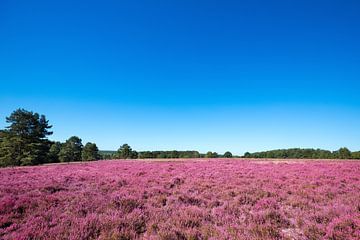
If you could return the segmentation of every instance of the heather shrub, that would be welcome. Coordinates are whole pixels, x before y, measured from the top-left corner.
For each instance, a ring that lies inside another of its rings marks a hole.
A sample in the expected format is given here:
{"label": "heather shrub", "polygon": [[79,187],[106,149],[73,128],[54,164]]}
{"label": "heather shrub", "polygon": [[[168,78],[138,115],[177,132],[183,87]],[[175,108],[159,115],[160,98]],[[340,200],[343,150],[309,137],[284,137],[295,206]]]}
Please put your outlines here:
{"label": "heather shrub", "polygon": [[359,239],[360,237],[360,215],[356,216],[347,215],[336,218],[327,226],[326,230],[326,234],[325,238],[331,240],[338,240],[345,239],[352,240]]}
{"label": "heather shrub", "polygon": [[64,165],[0,169],[0,239],[57,239],[99,239],[103,240],[134,239],[148,239],[152,240],[165,239],[282,239],[286,240],[319,239],[359,239],[360,200],[360,162],[350,162],[324,161],[279,163],[221,160],[166,162],[143,162],[142,161],[102,161]]}
{"label": "heather shrub", "polygon": [[143,207],[142,206],[138,199],[132,198],[127,198],[119,196],[118,196],[114,198],[113,202],[115,206],[115,208],[120,210],[125,213],[131,213],[134,209]]}

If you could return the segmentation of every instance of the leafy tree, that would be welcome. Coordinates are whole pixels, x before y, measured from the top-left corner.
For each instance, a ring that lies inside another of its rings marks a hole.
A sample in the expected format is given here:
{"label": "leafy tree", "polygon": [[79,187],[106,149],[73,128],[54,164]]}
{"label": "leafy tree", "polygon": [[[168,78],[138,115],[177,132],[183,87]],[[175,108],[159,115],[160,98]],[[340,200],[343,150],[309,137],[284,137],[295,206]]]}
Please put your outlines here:
{"label": "leafy tree", "polygon": [[21,153],[23,153],[21,161],[21,165],[35,165],[45,163],[48,163],[47,154],[49,150],[49,144],[37,143],[38,142],[34,142],[26,144],[23,148]]}
{"label": "leafy tree", "polygon": [[133,154],[132,152],[132,148],[127,144],[124,144],[118,149],[117,154],[116,156],[121,159],[127,159],[132,158]]}
{"label": "leafy tree", "polygon": [[82,141],[79,137],[75,136],[72,136],[63,144],[59,153],[59,158],[60,162],[66,162],[77,161],[81,161],[81,157],[82,147],[83,149]]}
{"label": "leafy tree", "polygon": [[360,159],[360,151],[356,151],[358,152],[352,152],[351,157],[351,158],[356,159]]}
{"label": "leafy tree", "polygon": [[153,152],[149,151],[142,151],[144,152],[139,152],[138,157],[142,159],[154,158]]}
{"label": "leafy tree", "polygon": [[209,151],[209,152],[206,153],[205,157],[208,158],[217,158],[218,157],[218,153]]}
{"label": "leafy tree", "polygon": [[208,151],[205,156],[207,158],[212,158],[212,152],[210,151]]}
{"label": "leafy tree", "polygon": [[22,164],[22,160],[24,156],[23,151],[23,147],[25,144],[20,137],[16,136],[12,136],[6,132],[5,131],[1,131],[0,138],[0,165],[1,167],[12,166],[18,166]]}
{"label": "leafy tree", "polygon": [[224,153],[224,157],[227,158],[232,158],[233,156],[231,152],[228,151]]}
{"label": "leafy tree", "polygon": [[179,158],[180,155],[178,151],[174,150],[172,151],[170,151],[170,158]]}
{"label": "leafy tree", "polygon": [[137,151],[133,150],[132,150],[131,154],[131,158],[133,159],[137,159],[139,155]]}
{"label": "leafy tree", "polygon": [[53,133],[48,130],[52,127],[48,122],[45,116],[22,109],[16,109],[10,116],[6,118],[6,122],[10,125],[6,127],[6,129],[1,131],[0,138],[0,166],[34,165],[47,162],[47,154],[51,145],[49,140],[46,138]]}
{"label": "leafy tree", "polygon": [[98,148],[95,143],[91,143],[89,142],[87,143],[86,143],[82,151],[82,159],[83,161],[96,160],[100,159],[99,151]]}
{"label": "leafy tree", "polygon": [[244,157],[246,158],[250,158],[251,156],[252,155],[248,152],[245,152]]}
{"label": "leafy tree", "polygon": [[59,162],[59,155],[61,148],[62,144],[59,142],[54,142],[51,146],[49,150],[48,158],[48,162],[52,163],[56,163]]}
{"label": "leafy tree", "polygon": [[344,147],[342,148],[340,148],[337,152],[338,158],[343,159],[350,159],[351,157],[351,151],[348,149]]}

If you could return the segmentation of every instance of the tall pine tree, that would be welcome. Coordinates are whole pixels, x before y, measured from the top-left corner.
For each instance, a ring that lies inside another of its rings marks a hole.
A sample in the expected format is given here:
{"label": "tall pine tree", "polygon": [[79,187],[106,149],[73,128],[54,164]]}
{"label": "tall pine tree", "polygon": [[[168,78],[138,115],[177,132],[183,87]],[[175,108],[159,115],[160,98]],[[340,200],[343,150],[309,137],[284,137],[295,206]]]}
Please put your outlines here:
{"label": "tall pine tree", "polygon": [[47,162],[47,153],[50,147],[51,143],[46,137],[52,134],[52,132],[48,130],[52,127],[48,122],[45,116],[22,109],[18,109],[6,118],[6,122],[10,125],[0,132],[0,166],[36,165]]}

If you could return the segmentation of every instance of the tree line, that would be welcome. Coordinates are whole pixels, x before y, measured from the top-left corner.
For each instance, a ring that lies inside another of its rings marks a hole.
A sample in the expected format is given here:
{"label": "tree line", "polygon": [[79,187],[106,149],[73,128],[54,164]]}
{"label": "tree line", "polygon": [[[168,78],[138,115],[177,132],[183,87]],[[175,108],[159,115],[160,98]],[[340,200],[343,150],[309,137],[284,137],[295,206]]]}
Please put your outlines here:
{"label": "tree line", "polygon": [[196,151],[146,151],[138,152],[134,150],[127,144],[123,144],[116,152],[108,151],[100,151],[95,143],[87,142],[84,146],[80,137],[76,136],[72,136],[64,142],[54,141],[49,140],[48,137],[54,133],[50,129],[52,128],[45,116],[23,109],[17,109],[8,117],[6,117],[6,121],[9,125],[4,129],[0,130],[0,167],[11,166],[18,166],[35,165],[49,163],[69,162],[78,161],[90,161],[104,159],[116,159],[159,158],[179,158],[220,157],[232,157],[231,153],[227,151],[224,155],[220,155],[215,152],[209,152],[205,154],[201,154]]}
{"label": "tree line", "polygon": [[[121,156],[120,158],[133,158],[146,159],[165,158],[163,159],[169,158],[167,159],[174,158],[231,158],[233,157],[232,153],[228,151],[223,154],[222,155],[215,152],[210,151],[205,154],[193,150],[189,151],[179,151],[175,150],[169,151],[140,151],[138,152],[131,149],[131,147],[126,144],[124,144],[121,148],[125,148],[125,149],[129,148],[132,153],[125,156],[123,154],[119,154],[119,152],[120,148],[116,153],[116,151],[100,151],[104,158],[109,159],[113,159],[118,157]],[[128,156],[134,156],[132,157],[126,157]]]}
{"label": "tree line", "polygon": [[0,166],[18,166],[35,165],[47,163],[96,160],[100,159],[99,151],[95,143],[88,142],[83,147],[82,140],[76,136],[71,137],[63,143],[50,141],[47,137],[53,134],[53,132],[49,130],[52,128],[45,116],[22,109],[18,109],[12,113],[9,117],[6,117],[6,121],[9,125],[4,129],[0,131]]}
{"label": "tree line", "polygon": [[[241,157],[239,156],[233,156],[231,152],[226,152],[222,154],[210,151],[204,154],[194,151],[142,151],[138,152],[134,150],[127,144],[121,145],[117,151],[100,151],[95,143],[87,142],[84,146],[81,138],[74,136],[71,137],[64,142],[52,141],[47,138],[54,133],[50,130],[52,127],[44,115],[21,109],[17,109],[8,117],[6,117],[6,121],[9,125],[4,129],[0,131],[0,167],[11,166],[18,166],[35,165],[47,163],[72,162],[75,161],[90,161],[104,159],[136,159],[159,158],[224,158]],[[248,158],[298,158],[327,159],[360,159],[360,152],[352,152],[346,148],[341,148],[336,151],[330,151],[318,149],[307,149],[293,148],[251,153],[247,152],[243,157]]]}
{"label": "tree line", "polygon": [[282,149],[266,151],[252,153],[246,152],[244,155],[245,158],[273,158],[292,159],[290,158],[297,159],[360,159],[360,151],[352,152],[348,148],[343,147],[336,151],[331,151],[319,149],[314,149],[310,148],[306,149],[296,148],[286,149]]}

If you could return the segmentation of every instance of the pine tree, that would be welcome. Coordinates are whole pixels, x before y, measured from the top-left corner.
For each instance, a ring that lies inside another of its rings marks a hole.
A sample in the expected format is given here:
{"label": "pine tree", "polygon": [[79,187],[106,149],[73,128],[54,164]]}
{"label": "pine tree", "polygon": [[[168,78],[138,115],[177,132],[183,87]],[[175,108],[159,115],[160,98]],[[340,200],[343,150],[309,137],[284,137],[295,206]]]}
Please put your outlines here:
{"label": "pine tree", "polygon": [[18,109],[6,118],[6,122],[11,125],[6,127],[6,129],[1,131],[0,138],[0,166],[36,165],[47,162],[47,153],[50,147],[50,141],[47,140],[47,136],[52,134],[52,132],[47,130],[53,126],[49,125],[45,116],[22,109]]}
{"label": "pine tree", "polygon": [[100,159],[99,151],[98,148],[95,143],[91,143],[89,142],[87,143],[86,143],[82,151],[82,160],[85,161],[97,160]]}

